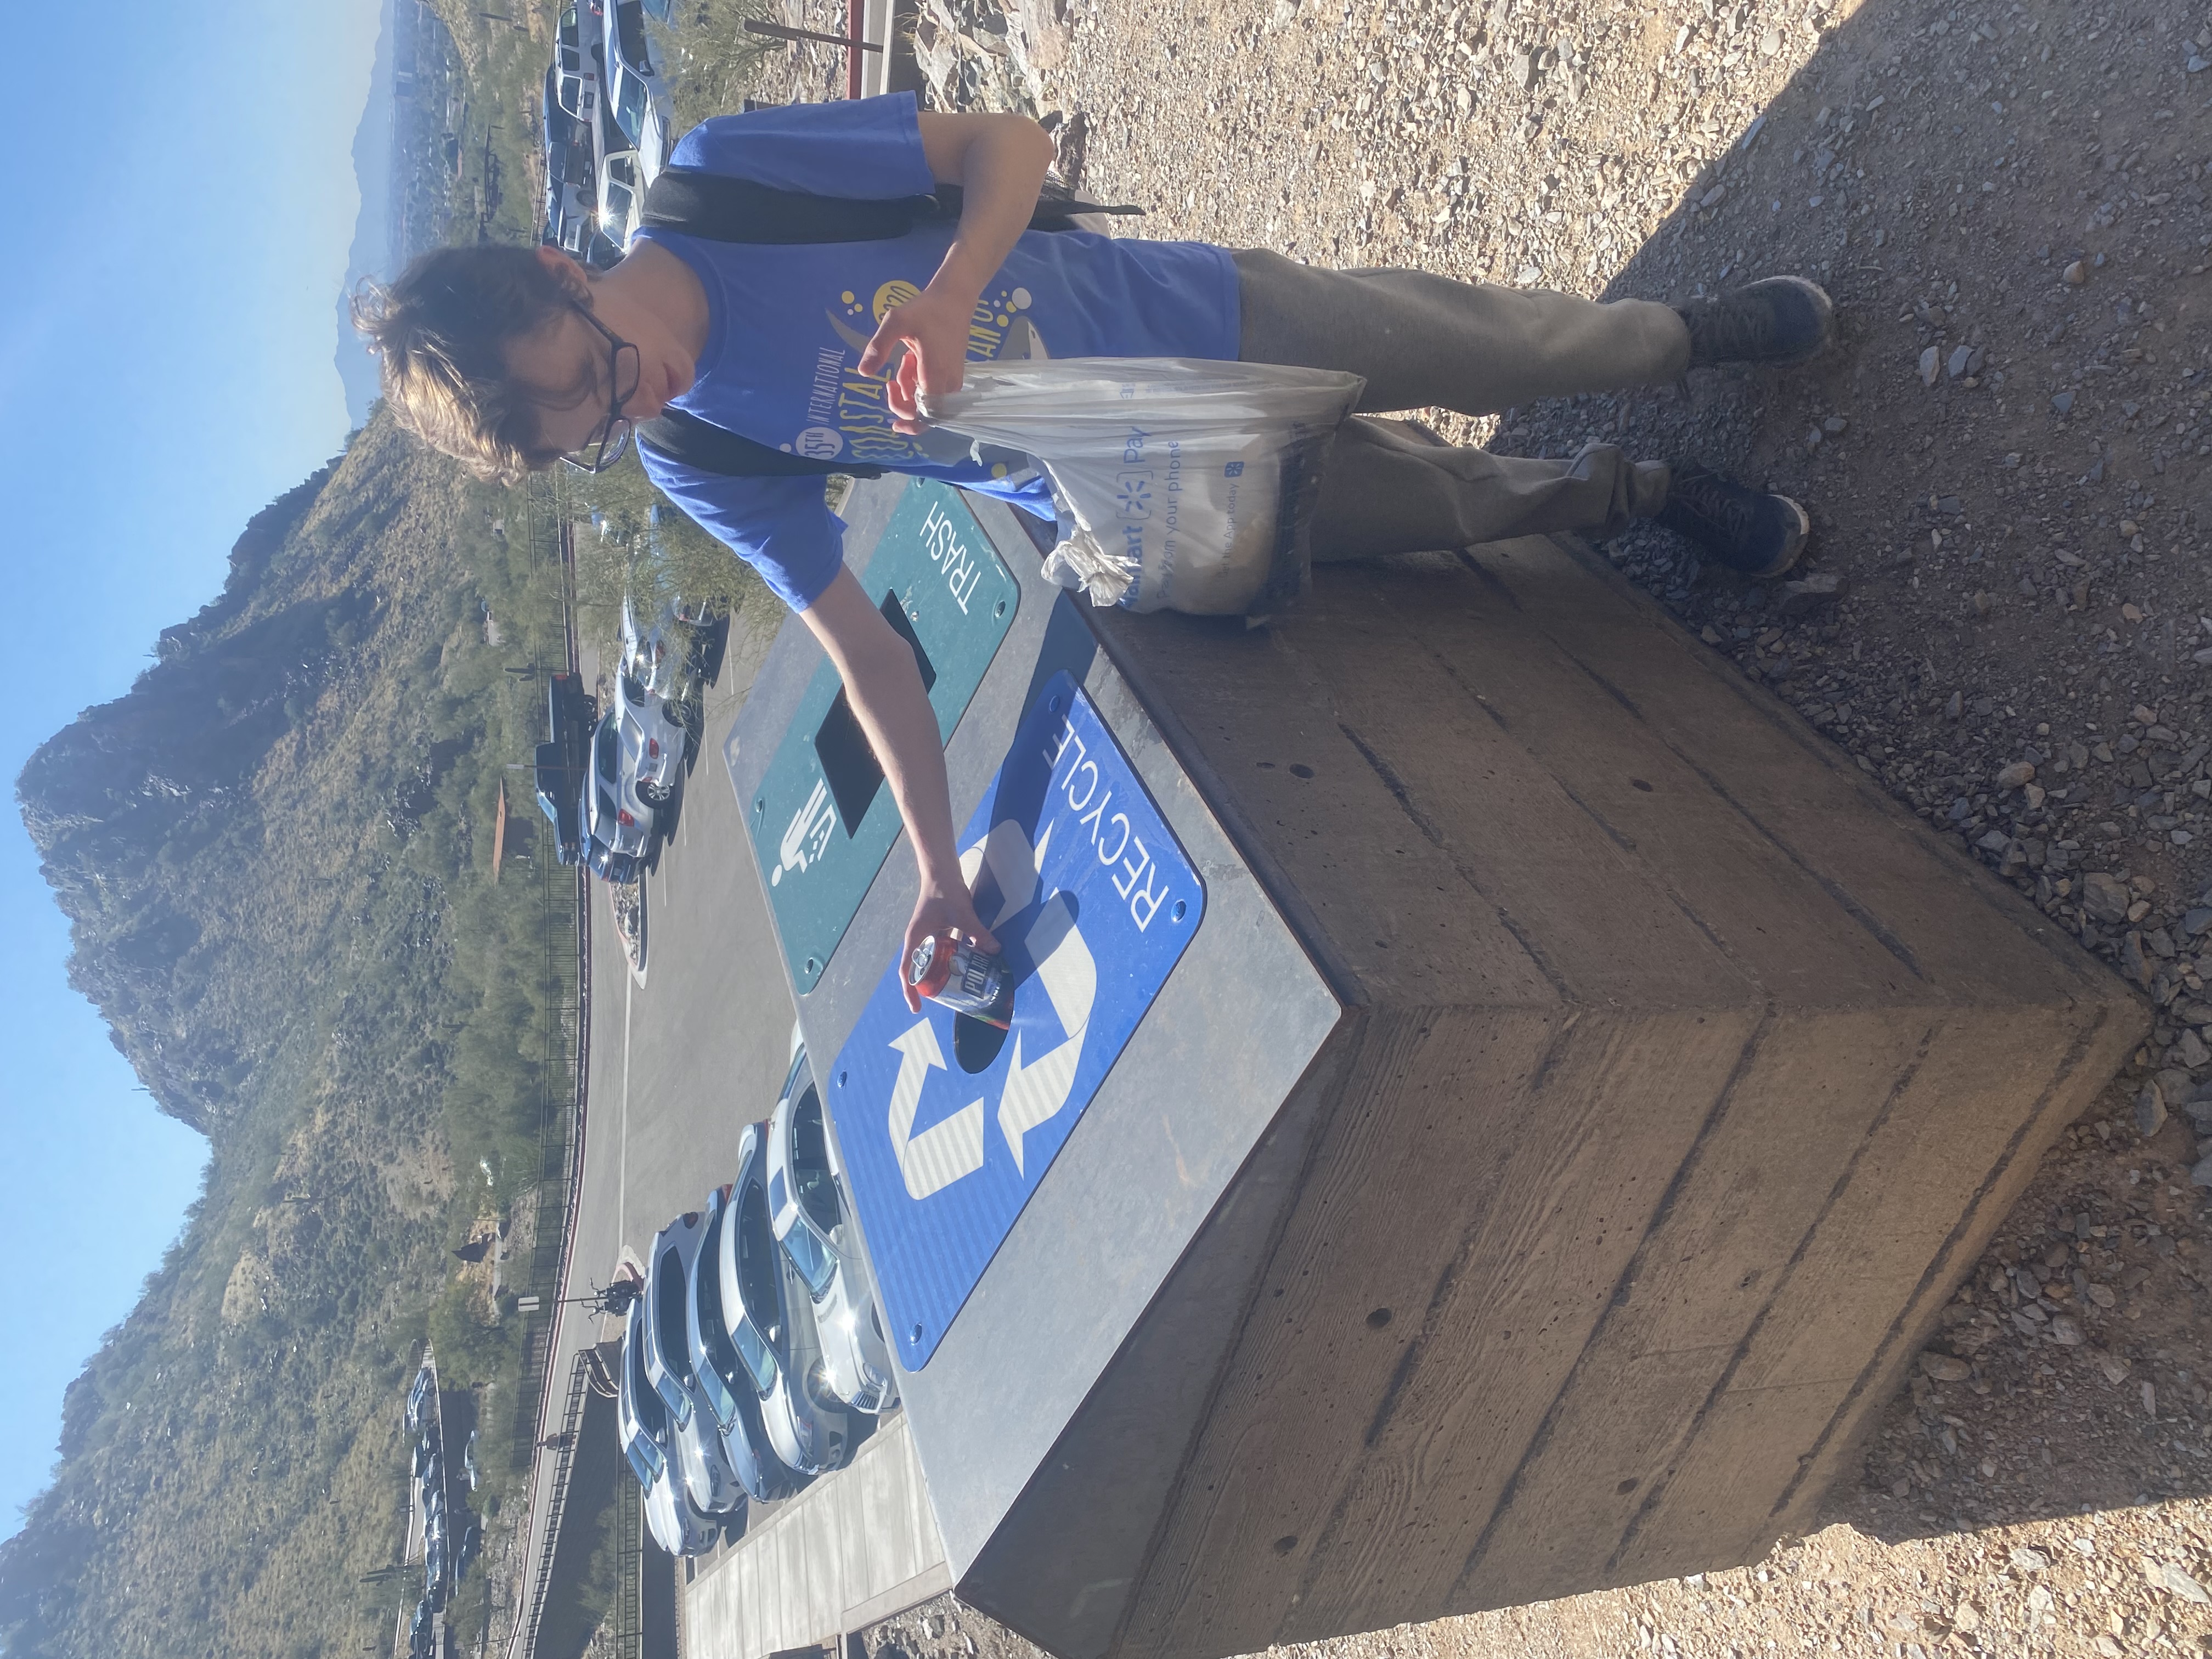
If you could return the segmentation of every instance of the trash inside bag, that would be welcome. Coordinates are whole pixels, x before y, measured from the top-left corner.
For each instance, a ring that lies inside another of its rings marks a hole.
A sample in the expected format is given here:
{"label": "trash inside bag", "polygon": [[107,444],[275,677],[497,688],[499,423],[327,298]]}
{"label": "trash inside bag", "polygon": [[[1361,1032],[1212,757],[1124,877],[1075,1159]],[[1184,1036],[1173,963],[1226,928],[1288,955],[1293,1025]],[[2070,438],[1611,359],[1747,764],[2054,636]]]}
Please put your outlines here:
{"label": "trash inside bag", "polygon": [[1052,488],[1061,540],[1048,556],[1045,571],[1064,587],[1084,589],[1093,603],[1139,610],[1265,617],[1294,600],[1310,584],[1311,520],[1330,441],[1365,386],[1358,375],[1281,366],[1200,360],[1091,358],[969,365],[963,390],[930,400],[924,412],[935,427],[988,447],[1022,452],[1041,469]]}

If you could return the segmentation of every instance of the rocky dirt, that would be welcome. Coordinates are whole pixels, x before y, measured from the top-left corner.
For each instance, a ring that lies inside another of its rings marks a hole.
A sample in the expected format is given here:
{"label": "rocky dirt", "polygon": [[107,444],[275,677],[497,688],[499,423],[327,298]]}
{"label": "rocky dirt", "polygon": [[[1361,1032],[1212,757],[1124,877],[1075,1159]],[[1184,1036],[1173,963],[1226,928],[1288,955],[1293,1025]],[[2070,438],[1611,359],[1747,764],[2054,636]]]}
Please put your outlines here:
{"label": "rocky dirt", "polygon": [[[1066,10],[948,9],[932,42],[1000,60],[991,76],[939,70],[951,101],[1034,109],[1053,124],[1088,194],[1149,205],[1142,234],[1272,248],[1320,264],[1403,265],[1607,297],[1684,298],[1774,270],[1813,275],[1838,301],[1838,348],[1800,370],[1698,371],[1681,384],[1431,422],[1454,440],[1558,455],[1598,438],[1650,457],[1693,459],[1803,500],[1816,527],[1803,583],[1768,592],[1709,569],[1661,532],[1632,532],[1609,551],[1694,632],[1790,702],[1930,823],[2002,874],[2158,1005],[2157,1032],[2128,1074],[2049,1157],[1817,1532],[1751,1567],[1316,1645],[1316,1659],[1405,1654],[2139,1653],[2212,1651],[2212,1378],[2205,1107],[2193,1097],[2212,1074],[2212,575],[2204,566],[2212,339],[2205,326],[2212,12],[2173,3],[1675,0],[1659,5],[1442,0],[1069,0]],[[871,1653],[1016,1659],[1018,1640],[947,1602],[870,1632]]]}

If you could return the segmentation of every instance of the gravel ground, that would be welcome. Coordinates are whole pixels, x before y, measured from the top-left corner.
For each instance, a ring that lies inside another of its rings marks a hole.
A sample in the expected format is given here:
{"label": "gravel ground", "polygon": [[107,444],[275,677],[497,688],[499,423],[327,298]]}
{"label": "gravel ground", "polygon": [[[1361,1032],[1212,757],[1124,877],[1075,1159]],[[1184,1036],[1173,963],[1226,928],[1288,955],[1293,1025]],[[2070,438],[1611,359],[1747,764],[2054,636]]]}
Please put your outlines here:
{"label": "gravel ground", "polygon": [[[1946,1328],[1814,1534],[1734,1571],[1316,1644],[1315,1659],[1417,1654],[2212,1653],[2211,1310],[2201,1085],[2212,1087],[2212,580],[2202,560],[2212,337],[2203,326],[2212,14],[2168,3],[1592,5],[1564,0],[1345,4],[1345,0],[1073,0],[1057,21],[1033,3],[987,29],[966,0],[945,10],[943,40],[998,61],[963,101],[1046,115],[1090,195],[1149,205],[1144,234],[1273,248],[1318,264],[1402,265],[1606,297],[1683,298],[1773,270],[1814,276],[1838,301],[1838,349],[1798,371],[1701,371],[1678,386],[1431,423],[1456,441],[1556,455],[1601,437],[1650,457],[1693,459],[1800,497],[1816,525],[1806,586],[1769,592],[1707,569],[1659,532],[1632,532],[1609,551],[1693,630],[1796,707],[1943,834],[1999,870],[2159,1005],[2157,1035],[2100,1105],[2057,1149],[1946,1316]],[[948,1601],[869,1632],[871,1653],[1021,1659],[1024,1644]],[[828,62],[805,64],[794,85],[826,95]]]}

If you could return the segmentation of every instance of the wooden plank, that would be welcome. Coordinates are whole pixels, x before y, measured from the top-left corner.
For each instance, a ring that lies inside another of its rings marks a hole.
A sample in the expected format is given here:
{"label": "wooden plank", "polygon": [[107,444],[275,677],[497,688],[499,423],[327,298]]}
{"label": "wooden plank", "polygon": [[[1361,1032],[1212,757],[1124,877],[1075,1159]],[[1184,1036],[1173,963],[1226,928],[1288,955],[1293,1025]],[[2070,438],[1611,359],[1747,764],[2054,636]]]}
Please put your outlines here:
{"label": "wooden plank", "polygon": [[[1474,901],[1494,910],[1557,976],[1568,997],[1596,1004],[1656,1009],[1745,1004],[1759,993],[1753,974],[1659,878],[1648,860],[1577,799],[1518,728],[1508,729],[1407,627],[1404,611],[1368,585],[1334,593],[1325,623],[1289,629],[1285,645],[1329,684],[1337,724],[1422,833],[1446,856]],[[1617,711],[1540,640],[1488,672],[1519,680],[1520,694],[1552,707],[1567,725],[1620,725]],[[1449,929],[1460,918],[1432,906],[1419,926]],[[1837,979],[1842,966],[1817,948],[1802,953]],[[1504,644],[1498,629],[1475,629],[1477,646]]]}
{"label": "wooden plank", "polygon": [[1267,1644],[1302,1598],[1340,1605],[1378,1553],[1392,1565],[1385,1595],[1423,1573],[1448,1585],[1465,1553],[1459,1538],[1484,1478],[1501,1485],[1613,1290],[1619,1273],[1759,1022],[1755,1012],[1623,1021],[1591,1012],[1559,1022],[1498,1012],[1394,1011],[1326,1134],[1314,1176],[1265,1278],[1268,1289],[1231,1359],[1210,1431],[1182,1482],[1121,1644],[1126,1653],[1239,1652]]}
{"label": "wooden plank", "polygon": [[1772,1282],[1795,1255],[1844,1164],[1899,1085],[1922,1061],[1935,1022],[1884,1010],[1782,1016],[1690,1159],[1679,1188],[1625,1273],[1619,1293],[1559,1394],[1508,1496],[1468,1556],[1453,1599],[1460,1606],[1495,1606],[1547,1598],[1565,1586],[1600,1585],[1648,1486],[1663,1474],[1754,1322]]}
{"label": "wooden plank", "polygon": [[[1806,1006],[1911,996],[1906,965],[1697,766],[1655,738],[1646,723],[1515,610],[1510,596],[1455,567],[1405,569],[1388,583],[1332,589],[1327,623],[1298,632],[1297,645],[1336,666],[1332,678],[1340,701],[1374,707],[1368,690],[1419,653],[1449,696],[1495,730],[1493,743],[1480,745],[1453,726],[1448,750],[1407,730],[1402,747],[1428,750],[1437,783],[1449,780],[1462,753],[1510,743],[1546,780],[1547,793],[1569,803],[1658,902],[1672,907],[1766,994]],[[1401,653],[1362,674],[1344,651],[1343,617],[1385,611],[1403,626]],[[1521,844],[1500,842],[1497,856],[1520,865],[1530,856]],[[1619,930],[1605,927],[1597,938],[1610,945]],[[1386,703],[1372,710],[1376,720],[1391,714]]]}
{"label": "wooden plank", "polygon": [[1954,1206],[1950,1225],[1884,1331],[1879,1349],[1852,1380],[1850,1389],[1807,1448],[1772,1510],[1776,1528],[1786,1531],[1808,1518],[1828,1485],[1852,1463],[1869,1425],[1901,1383],[1912,1357],[1929,1340],[1942,1308],[2038,1171],[2041,1158],[2063,1129],[2087,1109],[2142,1036],[2134,1008],[2106,1005],[2095,1023],[2081,1029],[2003,1150],[1960,1210]]}
{"label": "wooden plank", "polygon": [[1542,632],[1633,709],[1657,741],[1692,760],[1809,871],[1856,903],[1906,945],[1930,984],[1941,984],[1954,1001],[2041,1000],[2064,988],[2105,1001],[2124,990],[2103,966],[2072,949],[2021,950],[2022,934],[2047,946],[2064,944],[2051,924],[2012,890],[1917,822],[1863,773],[1844,750],[1684,632],[1651,599],[1632,587],[1595,555],[1534,538],[1471,550],[1469,561],[1511,594],[1526,624]]}
{"label": "wooden plank", "polygon": [[1100,631],[1230,836],[1330,973],[1376,1000],[1421,1006],[1478,1001],[1494,1006],[1553,1006],[1559,997],[1557,982],[1492,910],[1468,904],[1465,883],[1340,727],[1325,684],[1263,632],[1225,631],[1216,620],[1163,614],[1105,620]]}
{"label": "wooden plank", "polygon": [[[1848,1157],[1794,1257],[1773,1278],[1748,1338],[1709,1398],[1680,1458],[1647,1486],[1615,1555],[1618,1572],[1632,1580],[1741,1559],[1760,1548],[1822,1425],[1846,1407],[1856,1379],[1875,1362],[1898,1311],[1899,1288],[1927,1282],[1941,1299],[1972,1255],[1946,1249],[1964,1217],[1970,1234],[1986,1234],[2003,1212],[1984,1201],[1994,1175],[2033,1133],[2038,1151],[2061,1121],[2050,1104],[2072,1097],[2054,1081],[2080,1069],[2081,1036],[2043,1010],[1954,1018],[1940,1022],[1927,1054]],[[1887,1394],[1867,1391],[1858,1409],[1878,1409]],[[2035,1114],[2023,1125],[2021,1102]]]}

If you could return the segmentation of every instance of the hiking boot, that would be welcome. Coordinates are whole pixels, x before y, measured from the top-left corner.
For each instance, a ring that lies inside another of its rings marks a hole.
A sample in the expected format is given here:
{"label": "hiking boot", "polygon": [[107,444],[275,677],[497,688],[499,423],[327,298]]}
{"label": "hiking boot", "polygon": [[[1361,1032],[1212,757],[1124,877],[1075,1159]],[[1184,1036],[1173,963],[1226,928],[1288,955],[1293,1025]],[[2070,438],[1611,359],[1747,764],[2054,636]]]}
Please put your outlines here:
{"label": "hiking boot", "polygon": [[1759,492],[1696,465],[1677,464],[1672,469],[1668,496],[1654,521],[1686,538],[1720,564],[1758,580],[1783,575],[1799,561],[1809,533],[1809,517],[1799,502],[1784,495]]}
{"label": "hiking boot", "polygon": [[1766,278],[1718,296],[1696,300],[1674,307],[1690,330],[1690,368],[1735,362],[1798,362],[1817,356],[1833,336],[1833,307],[1829,296],[1820,286],[1801,276],[1783,276]]}

